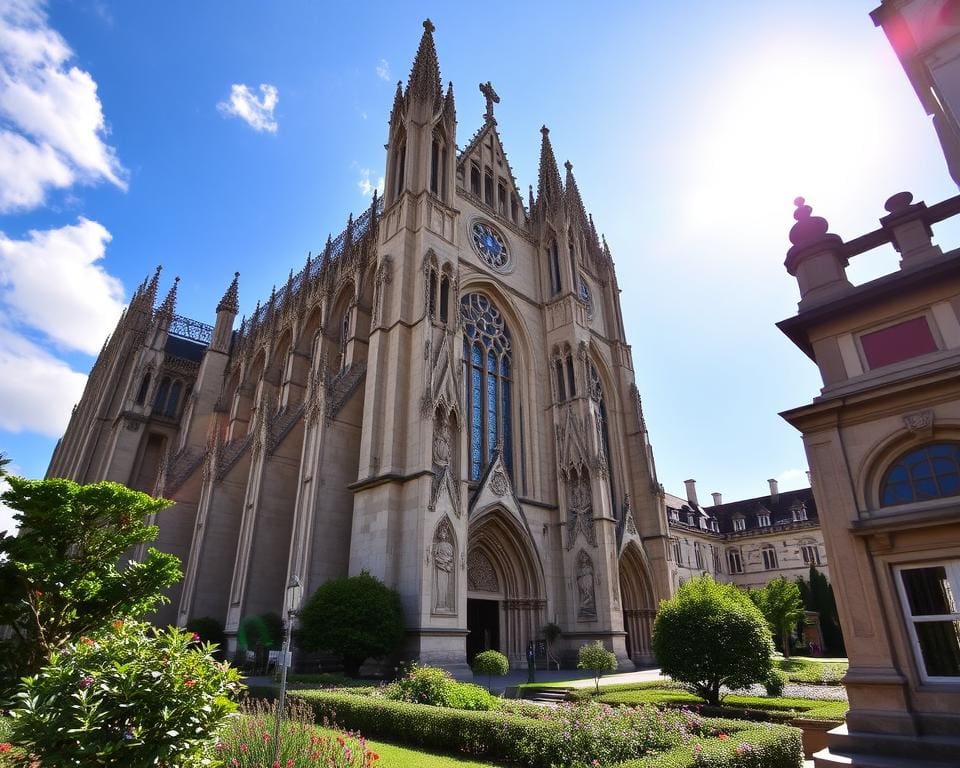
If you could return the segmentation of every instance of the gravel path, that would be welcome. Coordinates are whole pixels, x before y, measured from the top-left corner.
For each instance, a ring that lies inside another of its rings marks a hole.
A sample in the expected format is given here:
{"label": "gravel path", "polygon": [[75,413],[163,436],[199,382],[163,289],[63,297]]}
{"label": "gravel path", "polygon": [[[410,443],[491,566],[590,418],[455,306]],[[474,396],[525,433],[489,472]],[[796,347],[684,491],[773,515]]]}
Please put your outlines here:
{"label": "gravel path", "polygon": [[[784,686],[783,697],[802,698],[843,701],[847,700],[846,688],[842,685],[816,685],[789,683]],[[757,684],[747,688],[735,690],[731,692],[743,695],[758,696],[767,695],[764,685]]]}

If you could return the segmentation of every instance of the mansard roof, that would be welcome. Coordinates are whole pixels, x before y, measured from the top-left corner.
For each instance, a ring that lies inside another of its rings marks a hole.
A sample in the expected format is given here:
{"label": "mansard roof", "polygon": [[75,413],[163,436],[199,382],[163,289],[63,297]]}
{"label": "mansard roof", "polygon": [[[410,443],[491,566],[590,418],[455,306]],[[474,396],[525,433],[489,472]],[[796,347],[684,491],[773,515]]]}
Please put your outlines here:
{"label": "mansard roof", "polygon": [[[758,533],[796,522],[793,511],[802,507],[806,512],[806,523],[818,524],[818,513],[811,487],[796,490],[779,492],[776,497],[769,495],[707,507],[692,504],[685,499],[665,493],[665,503],[669,518],[674,511],[679,517],[679,523],[689,525],[687,515],[694,514],[693,528],[709,530],[709,521],[716,520],[718,533],[722,535],[750,533]],[[741,519],[745,522],[743,530],[735,530],[733,519]],[[759,525],[761,515],[769,515],[770,525]],[[700,519],[707,523],[701,527]],[[677,523],[671,519],[671,525]]]}

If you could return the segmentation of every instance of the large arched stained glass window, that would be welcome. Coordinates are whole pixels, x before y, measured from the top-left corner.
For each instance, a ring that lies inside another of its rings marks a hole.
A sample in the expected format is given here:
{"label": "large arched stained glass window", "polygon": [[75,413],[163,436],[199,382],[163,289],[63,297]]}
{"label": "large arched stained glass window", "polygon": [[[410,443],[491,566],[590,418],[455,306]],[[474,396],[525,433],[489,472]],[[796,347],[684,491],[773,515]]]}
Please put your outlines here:
{"label": "large arched stained glass window", "polygon": [[960,442],[944,442],[930,444],[910,451],[899,458],[887,472],[881,484],[880,506],[887,506],[960,495]]}
{"label": "large arched stained glass window", "polygon": [[502,442],[503,459],[508,471],[512,471],[513,462],[512,449],[511,398],[511,350],[510,335],[500,311],[484,294],[471,293],[461,299],[461,314],[464,326],[464,379],[465,383],[469,441],[469,479],[479,480],[484,469],[493,457],[497,445]]}

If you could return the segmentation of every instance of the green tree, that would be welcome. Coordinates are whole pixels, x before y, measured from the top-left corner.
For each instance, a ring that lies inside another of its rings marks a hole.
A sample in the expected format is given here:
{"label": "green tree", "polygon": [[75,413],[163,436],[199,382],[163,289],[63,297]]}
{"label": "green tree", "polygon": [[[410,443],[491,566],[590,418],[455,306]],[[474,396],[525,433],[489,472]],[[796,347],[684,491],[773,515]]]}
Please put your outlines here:
{"label": "green tree", "polygon": [[846,654],[844,641],[838,614],[834,591],[826,576],[811,564],[807,582],[799,577],[797,581],[806,610],[818,612],[820,619],[820,626],[826,651],[829,655],[842,656]]}
{"label": "green tree", "polygon": [[795,583],[780,577],[770,581],[761,588],[750,590],[749,597],[761,611],[766,619],[774,636],[778,638],[785,657],[789,659],[791,634],[804,615],[804,608],[799,586]]}
{"label": "green tree", "polygon": [[509,660],[505,655],[495,650],[488,650],[480,653],[474,658],[472,670],[475,675],[487,675],[488,683],[487,689],[490,690],[492,676],[501,676],[506,675],[509,670]]}
{"label": "green tree", "polygon": [[694,692],[712,705],[720,704],[721,687],[738,688],[766,680],[771,669],[772,640],[765,618],[748,596],[733,585],[716,583],[709,575],[691,579],[681,587],[673,599],[661,602],[654,625],[652,643],[654,652],[663,672],[678,681],[689,685]]}
{"label": "green tree", "polygon": [[389,655],[399,647],[404,635],[403,613],[399,594],[386,586],[364,570],[357,576],[334,579],[323,584],[315,591],[301,611],[297,636],[298,645],[308,651],[323,651],[341,656],[346,674],[354,678],[358,675],[361,664],[368,658],[377,658]]}
{"label": "green tree", "polygon": [[13,635],[0,646],[0,658],[6,662],[0,674],[0,685],[36,671],[62,645],[100,629],[112,620],[141,616],[167,601],[162,592],[181,578],[178,558],[149,548],[142,562],[131,560],[121,567],[120,557],[137,545],[156,539],[158,528],[144,521],[171,503],[109,482],[81,485],[66,479],[29,480],[9,475],[6,479],[10,487],[0,499],[15,512],[14,517],[19,523],[19,534],[0,536],[0,625],[10,626]]}
{"label": "green tree", "polygon": [[607,650],[599,640],[593,643],[583,645],[579,648],[577,668],[592,672],[595,683],[595,690],[599,695],[599,680],[604,672],[617,670],[618,666],[615,654]]}

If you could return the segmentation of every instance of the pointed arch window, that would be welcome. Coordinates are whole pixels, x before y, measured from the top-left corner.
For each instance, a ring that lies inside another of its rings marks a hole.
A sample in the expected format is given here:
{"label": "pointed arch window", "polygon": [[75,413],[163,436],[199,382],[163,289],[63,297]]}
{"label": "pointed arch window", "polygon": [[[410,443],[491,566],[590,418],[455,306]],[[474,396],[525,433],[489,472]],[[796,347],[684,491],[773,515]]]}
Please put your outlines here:
{"label": "pointed arch window", "polygon": [[912,450],[901,456],[886,473],[881,484],[880,501],[881,507],[960,495],[960,442],[941,442],[926,445]]}
{"label": "pointed arch window", "polygon": [[472,193],[479,198],[481,194],[481,173],[479,167],[475,164],[471,164],[470,179],[470,188]]}
{"label": "pointed arch window", "polygon": [[350,331],[350,308],[348,307],[345,311],[341,322],[339,343],[340,341],[340,357],[338,367],[339,371],[347,367],[347,349]]}
{"label": "pointed arch window", "polygon": [[513,465],[512,440],[512,368],[510,335],[502,315],[493,302],[483,294],[466,294],[461,301],[460,309],[464,327],[464,379],[466,392],[469,444],[469,480],[478,480],[493,457],[498,444],[502,445],[504,464],[511,473]]}
{"label": "pointed arch window", "polygon": [[614,474],[608,423],[608,414],[605,401],[602,383],[598,371],[594,364],[590,361],[589,370],[590,377],[589,392],[593,407],[599,435],[607,463],[607,474],[611,504],[614,504],[615,495]]}
{"label": "pointed arch window", "polygon": [[135,403],[138,405],[144,405],[149,388],[151,379],[151,374],[147,371],[142,380],[136,398]]}
{"label": "pointed arch window", "polygon": [[551,286],[551,295],[557,295],[561,290],[562,286],[558,250],[556,240],[552,239],[549,245],[548,252]]}

